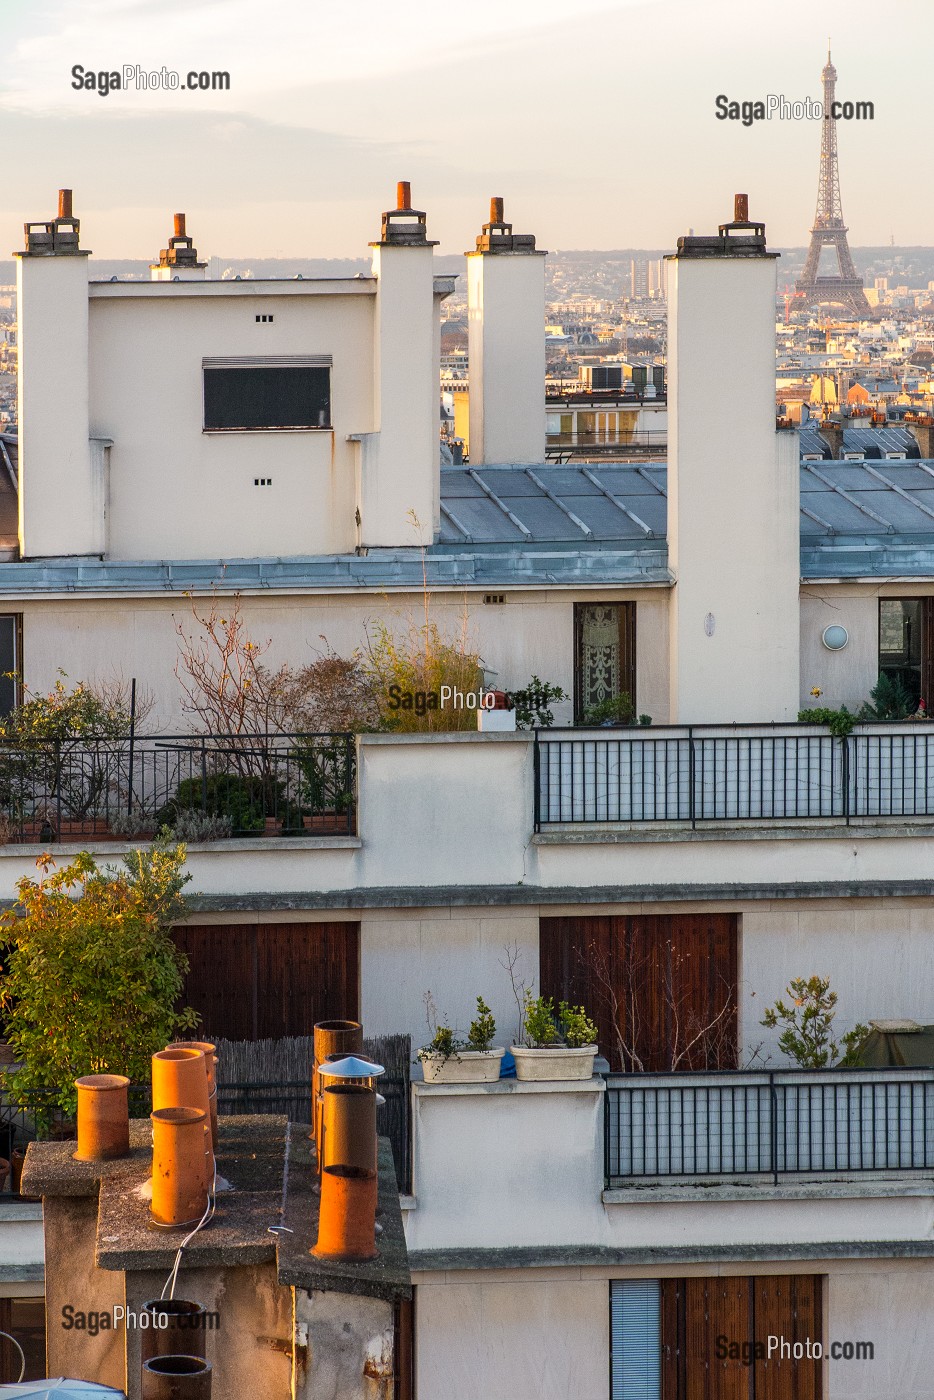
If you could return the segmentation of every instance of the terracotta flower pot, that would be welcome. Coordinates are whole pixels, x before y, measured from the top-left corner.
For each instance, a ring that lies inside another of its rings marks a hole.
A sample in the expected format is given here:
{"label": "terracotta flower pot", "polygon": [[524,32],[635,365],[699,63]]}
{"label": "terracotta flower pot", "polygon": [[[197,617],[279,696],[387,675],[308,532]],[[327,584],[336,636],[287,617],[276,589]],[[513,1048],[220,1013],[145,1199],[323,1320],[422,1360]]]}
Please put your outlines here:
{"label": "terracotta flower pot", "polygon": [[153,1133],[153,1165],[151,1215],[154,1222],[160,1225],[175,1227],[195,1225],[201,1218],[207,1206],[208,1192],[204,1177],[204,1146],[209,1118],[204,1110],[186,1107],[169,1107],[153,1111],[151,1118]]}
{"label": "terracotta flower pot", "polygon": [[129,1154],[128,1078],[124,1076],[103,1074],[81,1077],[74,1082],[78,1092],[77,1125],[78,1139],[77,1150],[73,1155],[76,1160],[92,1161],[107,1160],[124,1157]]}
{"label": "terracotta flower pot", "polygon": [[348,813],[333,811],[303,816],[302,820],[303,828],[311,834],[322,835],[348,834],[351,829]]}
{"label": "terracotta flower pot", "polygon": [[6,1189],[7,1182],[10,1172],[10,1162],[6,1159],[0,1158],[0,1192]]}

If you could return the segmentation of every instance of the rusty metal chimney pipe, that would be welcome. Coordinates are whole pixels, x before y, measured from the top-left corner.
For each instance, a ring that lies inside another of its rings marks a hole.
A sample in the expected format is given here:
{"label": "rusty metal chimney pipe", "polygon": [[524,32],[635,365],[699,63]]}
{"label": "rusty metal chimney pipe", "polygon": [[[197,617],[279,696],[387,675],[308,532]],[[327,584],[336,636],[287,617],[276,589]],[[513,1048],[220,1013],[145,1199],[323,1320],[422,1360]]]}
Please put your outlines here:
{"label": "rusty metal chimney pipe", "polygon": [[749,222],[748,209],[748,194],[742,193],[736,193],[734,196],[734,222],[743,223]]}
{"label": "rusty metal chimney pipe", "polygon": [[490,223],[504,223],[504,202],[503,197],[492,197],[490,203]]}
{"label": "rusty metal chimney pipe", "polygon": [[397,184],[397,209],[404,210],[411,208],[411,185],[409,181],[399,181]]}
{"label": "rusty metal chimney pipe", "polygon": [[375,1125],[375,1091],[358,1086],[340,1085],[325,1089],[324,1129],[326,1166],[322,1170],[318,1236],[311,1253],[320,1258],[360,1261],[376,1257],[375,1228],[379,1181],[375,1167],[376,1132]]}
{"label": "rusty metal chimney pipe", "polygon": [[184,212],[178,212],[173,215],[174,223],[174,238],[184,238],[186,235],[186,216]]}
{"label": "rusty metal chimney pipe", "polygon": [[211,1400],[212,1386],[212,1364],[200,1358],[188,1355],[166,1355],[145,1361],[142,1366],[141,1385],[141,1400]]}
{"label": "rusty metal chimney pipe", "polygon": [[71,189],[60,189],[58,195],[58,218],[68,220],[72,219],[73,215],[73,204],[72,199],[73,193]]}

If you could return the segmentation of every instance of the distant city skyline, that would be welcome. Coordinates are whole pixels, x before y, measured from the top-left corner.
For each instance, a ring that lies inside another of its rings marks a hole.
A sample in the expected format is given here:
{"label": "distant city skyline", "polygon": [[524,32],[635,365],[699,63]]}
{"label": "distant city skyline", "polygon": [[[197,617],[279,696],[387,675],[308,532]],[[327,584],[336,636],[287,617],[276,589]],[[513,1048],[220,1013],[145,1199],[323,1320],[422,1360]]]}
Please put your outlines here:
{"label": "distant city skyline", "polygon": [[[58,186],[73,186],[83,241],[101,259],[152,258],[165,243],[174,209],[184,209],[202,257],[362,257],[400,178],[412,180],[414,203],[428,211],[430,234],[447,257],[472,245],[494,193],[505,196],[507,218],[551,249],[669,249],[690,224],[700,231],[731,217],[733,191],[749,192],[751,217],[764,220],[773,246],[805,246],[817,195],[820,123],[812,120],[719,121],[714,112],[718,94],[739,101],[818,99],[829,28],[841,98],[874,103],[874,119],[838,125],[843,207],[854,248],[934,244],[934,192],[923,176],[927,56],[934,24],[927,0],[900,0],[897,24],[880,25],[878,7],[865,0],[825,0],[819,11],[799,0],[783,5],[775,31],[763,39],[763,11],[740,0],[582,0],[571,16],[562,0],[529,0],[446,15],[424,0],[388,7],[373,0],[326,12],[289,0],[270,0],[257,34],[254,7],[242,0],[87,0],[78,18],[64,0],[5,5],[5,56],[0,92],[8,154],[0,237],[0,258],[22,245],[22,221],[50,216]],[[71,70],[121,71],[126,62],[150,70],[230,72],[230,91],[75,91]]]}

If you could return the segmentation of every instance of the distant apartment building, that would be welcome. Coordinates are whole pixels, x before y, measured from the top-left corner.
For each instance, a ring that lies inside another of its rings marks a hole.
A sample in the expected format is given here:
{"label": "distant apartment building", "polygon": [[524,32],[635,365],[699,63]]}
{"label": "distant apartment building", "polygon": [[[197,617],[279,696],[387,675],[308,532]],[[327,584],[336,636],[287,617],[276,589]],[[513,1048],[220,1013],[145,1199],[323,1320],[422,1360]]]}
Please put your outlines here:
{"label": "distant apartment building", "polygon": [[[186,993],[209,1035],[249,1040],[306,1034],[318,1019],[360,1018],[368,1034],[425,1037],[424,994],[463,1032],[481,994],[495,1015],[498,1045],[516,1044],[520,986],[589,1009],[598,1026],[598,1072],[583,1079],[430,1084],[413,1071],[409,1179],[399,1180],[415,1300],[405,1326],[418,1400],[687,1400],[694,1396],[774,1400],[933,1397],[934,1080],[928,1028],[934,1023],[934,735],[921,702],[934,692],[934,443],[913,459],[801,457],[798,435],[775,426],[776,260],[761,225],[739,216],[710,235],[682,237],[667,262],[668,338],[664,401],[648,363],[641,398],[619,364],[621,380],[544,406],[544,253],[494,211],[467,257],[470,464],[439,465],[440,308],[452,278],[435,274],[428,220],[405,189],[374,231],[371,275],[352,279],[211,281],[187,234],[177,232],[146,282],[92,281],[72,212],[30,226],[19,256],[19,438],[5,443],[6,495],[17,511],[0,574],[3,653],[34,691],[69,678],[135,677],[154,698],[149,728],[113,781],[117,797],[154,814],[184,772],[201,792],[225,748],[189,734],[176,674],[179,623],[196,607],[239,605],[249,635],[271,639],[269,663],[301,665],[325,645],[349,657],[376,623],[401,629],[426,606],[445,637],[467,625],[491,686],[516,691],[535,675],[563,689],[549,728],[326,736],[344,765],[338,805],[189,846],[192,916],[175,934],[192,959]],[[875,1057],[852,1069],[803,1069],[783,1055],[764,1015],[793,979],[818,974],[839,994],[836,1032],[873,1021]],[[42,1206],[0,1196],[0,1321],[43,1296]],[[651,461],[547,461],[567,412],[573,434],[622,435],[665,413],[668,454]],[[105,795],[71,838],[61,784],[49,822],[58,860],[85,846],[110,859],[132,843],[104,839]],[[0,848],[0,895],[9,902],[43,850],[39,823],[10,812],[15,838]],[[909,697],[913,719],[852,721],[883,674]]]}

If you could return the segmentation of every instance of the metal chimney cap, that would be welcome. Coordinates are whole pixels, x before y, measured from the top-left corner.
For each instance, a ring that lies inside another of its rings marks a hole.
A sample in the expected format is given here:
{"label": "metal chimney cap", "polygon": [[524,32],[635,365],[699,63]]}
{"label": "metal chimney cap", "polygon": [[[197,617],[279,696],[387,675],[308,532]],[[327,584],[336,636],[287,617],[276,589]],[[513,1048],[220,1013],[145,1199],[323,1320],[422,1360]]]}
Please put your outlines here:
{"label": "metal chimney cap", "polygon": [[384,1067],[375,1063],[356,1056],[347,1056],[340,1059],[321,1063],[318,1068],[318,1076],[327,1077],[332,1076],[347,1079],[355,1078],[363,1079],[376,1077],[385,1073]]}

